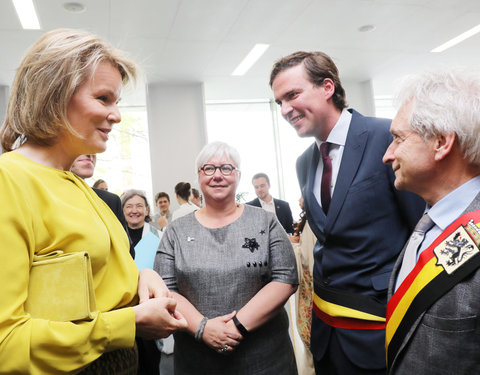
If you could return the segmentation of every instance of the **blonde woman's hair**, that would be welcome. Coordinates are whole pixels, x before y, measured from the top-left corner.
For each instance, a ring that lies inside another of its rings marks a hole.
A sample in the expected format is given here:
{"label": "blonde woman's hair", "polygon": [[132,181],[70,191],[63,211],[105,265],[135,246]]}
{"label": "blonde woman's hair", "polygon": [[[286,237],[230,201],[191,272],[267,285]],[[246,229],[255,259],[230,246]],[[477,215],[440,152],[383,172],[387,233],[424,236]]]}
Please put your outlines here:
{"label": "blonde woman's hair", "polygon": [[137,72],[136,65],[121,52],[96,35],[83,31],[67,29],[57,29],[44,34],[30,47],[17,70],[12,87],[5,121],[0,131],[1,145],[4,151],[11,151],[17,139],[28,140],[40,145],[52,145],[56,137],[64,130],[78,136],[67,120],[67,106],[76,89],[93,75],[99,63],[106,62],[117,68],[121,75],[123,84],[136,80]]}

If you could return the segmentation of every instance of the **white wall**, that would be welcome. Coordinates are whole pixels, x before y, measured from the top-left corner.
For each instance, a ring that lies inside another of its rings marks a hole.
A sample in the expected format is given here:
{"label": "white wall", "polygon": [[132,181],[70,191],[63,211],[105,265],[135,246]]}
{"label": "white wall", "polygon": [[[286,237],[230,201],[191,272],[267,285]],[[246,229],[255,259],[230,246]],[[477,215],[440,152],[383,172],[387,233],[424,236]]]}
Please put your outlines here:
{"label": "white wall", "polygon": [[178,207],[174,192],[174,186],[181,181],[189,182],[196,187],[195,159],[199,152],[206,142],[206,132],[203,83],[193,83],[189,84],[154,84],[148,85],[147,96],[147,108],[149,127],[150,150],[152,174],[152,190],[154,195],[162,190],[170,194],[171,209]]}
{"label": "white wall", "polygon": [[[5,119],[8,101],[9,89],[9,87],[4,85],[0,85],[0,126],[2,125]],[[0,148],[0,154],[1,152],[1,146]]]}
{"label": "white wall", "polygon": [[4,123],[5,118],[8,101],[9,89],[9,87],[4,85],[0,85],[0,125]]}
{"label": "white wall", "polygon": [[372,83],[369,79],[368,81],[358,82],[347,81],[341,82],[346,92],[347,103],[349,108],[353,108],[365,116],[375,116],[375,108],[374,95]]}

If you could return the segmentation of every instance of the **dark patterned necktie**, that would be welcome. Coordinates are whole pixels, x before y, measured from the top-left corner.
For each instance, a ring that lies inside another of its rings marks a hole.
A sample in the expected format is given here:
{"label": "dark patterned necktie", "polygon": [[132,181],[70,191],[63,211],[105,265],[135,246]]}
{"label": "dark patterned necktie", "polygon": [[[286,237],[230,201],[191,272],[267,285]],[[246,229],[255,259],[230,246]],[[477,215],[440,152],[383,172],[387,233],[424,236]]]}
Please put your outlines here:
{"label": "dark patterned necktie", "polygon": [[326,215],[328,211],[331,199],[331,189],[332,169],[332,165],[330,157],[329,158],[330,143],[325,142],[321,144],[320,149],[323,165],[323,169],[321,183],[321,201],[322,207]]}

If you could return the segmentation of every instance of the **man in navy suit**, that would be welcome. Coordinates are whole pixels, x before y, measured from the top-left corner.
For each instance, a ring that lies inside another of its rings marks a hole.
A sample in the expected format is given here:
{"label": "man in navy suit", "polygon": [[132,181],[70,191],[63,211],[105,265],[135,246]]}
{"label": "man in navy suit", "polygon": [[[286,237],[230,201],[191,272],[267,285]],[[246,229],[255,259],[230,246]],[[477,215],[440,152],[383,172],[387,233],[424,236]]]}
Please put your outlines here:
{"label": "man in navy suit", "polygon": [[394,189],[394,172],[382,163],[382,157],[392,139],[389,133],[390,120],[365,117],[353,110],[348,110],[344,91],[335,65],[329,56],[321,52],[298,52],[276,61],[271,73],[270,82],[276,102],[281,106],[282,115],[295,129],[300,137],[314,136],[316,141],[297,159],[297,173],[309,223],[317,238],[314,254],[314,309],[311,332],[311,346],[316,372],[320,374],[384,374],[386,370],[385,351],[384,347],[386,302],[388,282],[395,260],[424,209],[424,203],[418,196]]}
{"label": "man in navy suit", "polygon": [[282,226],[288,234],[292,234],[294,230],[292,213],[288,202],[278,199],[274,199],[269,192],[270,186],[270,181],[268,175],[264,173],[258,173],[253,176],[252,181],[257,198],[247,203],[249,205],[263,208],[268,211],[274,212],[276,214],[277,218]]}

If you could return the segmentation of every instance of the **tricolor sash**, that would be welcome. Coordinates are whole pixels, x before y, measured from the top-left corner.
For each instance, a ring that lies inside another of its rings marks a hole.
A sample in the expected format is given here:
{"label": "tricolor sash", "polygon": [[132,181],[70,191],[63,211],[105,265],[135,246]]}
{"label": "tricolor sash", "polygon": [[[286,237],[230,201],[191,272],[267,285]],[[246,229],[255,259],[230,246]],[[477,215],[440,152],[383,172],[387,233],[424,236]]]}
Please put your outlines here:
{"label": "tricolor sash", "polygon": [[421,314],[429,308],[432,304],[480,266],[480,211],[473,211],[463,215],[445,229],[435,241],[425,250],[421,254],[414,268],[395,292],[387,305],[386,345],[388,366],[391,365],[405,337],[409,330]]}
{"label": "tricolor sash", "polygon": [[356,294],[330,287],[324,286],[314,280],[313,310],[318,318],[328,325],[339,328],[372,330],[385,329],[385,323],[386,305],[375,298],[368,296]]}

